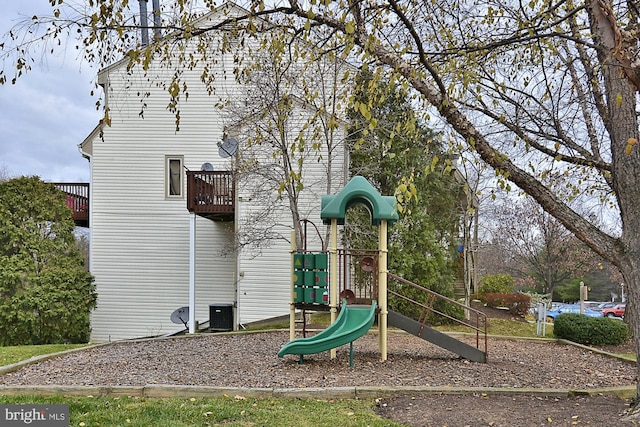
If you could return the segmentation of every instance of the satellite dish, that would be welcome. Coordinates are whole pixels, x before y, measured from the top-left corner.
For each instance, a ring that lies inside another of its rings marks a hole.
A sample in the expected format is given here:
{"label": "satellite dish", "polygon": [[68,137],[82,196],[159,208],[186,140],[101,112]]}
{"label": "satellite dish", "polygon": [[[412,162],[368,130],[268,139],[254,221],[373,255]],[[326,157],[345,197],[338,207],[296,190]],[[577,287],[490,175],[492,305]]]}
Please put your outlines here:
{"label": "satellite dish", "polygon": [[223,139],[223,140],[217,144],[219,149],[218,153],[222,158],[226,158],[230,157],[235,154],[238,148],[238,141],[234,138]]}
{"label": "satellite dish", "polygon": [[189,308],[190,307],[187,306],[176,309],[171,315],[171,321],[176,324],[184,324],[185,328],[188,328],[189,312]]}
{"label": "satellite dish", "polygon": [[214,171],[213,165],[211,163],[207,162],[201,165],[201,171],[205,171],[210,172]]}

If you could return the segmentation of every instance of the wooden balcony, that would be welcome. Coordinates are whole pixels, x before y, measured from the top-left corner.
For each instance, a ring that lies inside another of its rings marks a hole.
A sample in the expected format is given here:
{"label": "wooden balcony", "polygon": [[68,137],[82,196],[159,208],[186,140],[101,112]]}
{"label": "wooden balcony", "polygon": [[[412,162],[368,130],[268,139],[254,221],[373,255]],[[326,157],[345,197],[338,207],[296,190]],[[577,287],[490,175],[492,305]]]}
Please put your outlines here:
{"label": "wooden balcony", "polygon": [[89,183],[54,183],[54,185],[66,195],[67,205],[72,209],[72,216],[76,225],[82,227],[89,227]]}
{"label": "wooden balcony", "polygon": [[230,221],[234,220],[235,208],[235,181],[231,171],[187,171],[187,207],[188,211],[209,219],[216,221]]}

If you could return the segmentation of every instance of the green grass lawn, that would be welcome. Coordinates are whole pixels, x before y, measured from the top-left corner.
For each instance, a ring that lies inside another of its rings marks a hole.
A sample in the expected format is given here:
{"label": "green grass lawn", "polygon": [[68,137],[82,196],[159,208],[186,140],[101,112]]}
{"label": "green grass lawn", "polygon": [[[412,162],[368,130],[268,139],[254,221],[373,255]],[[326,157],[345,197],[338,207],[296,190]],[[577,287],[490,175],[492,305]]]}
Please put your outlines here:
{"label": "green grass lawn", "polygon": [[[505,319],[491,318],[488,321],[488,334],[492,335],[509,336],[529,338],[537,337],[536,332],[536,324],[527,322],[509,320]],[[445,332],[473,332],[473,330],[462,325],[446,325],[436,327],[435,329]],[[548,338],[553,338],[553,324],[546,324],[545,335]]]}
{"label": "green grass lawn", "polygon": [[48,345],[16,346],[0,347],[0,366],[9,365],[20,361],[29,359],[32,357],[54,353],[62,351],[86,346],[86,344],[52,344]]}
{"label": "green grass lawn", "polygon": [[0,396],[0,402],[4,404],[69,404],[69,425],[82,427],[101,426],[117,427],[121,426],[168,427],[207,426],[222,425],[230,427],[267,426],[279,427],[286,426],[308,427],[325,426],[330,427],[343,426],[400,427],[400,424],[378,417],[372,410],[375,404],[374,399],[326,400],[302,399],[246,398],[242,396],[231,396],[223,398],[178,398],[152,399],[128,397],[115,398],[99,397],[24,396]]}

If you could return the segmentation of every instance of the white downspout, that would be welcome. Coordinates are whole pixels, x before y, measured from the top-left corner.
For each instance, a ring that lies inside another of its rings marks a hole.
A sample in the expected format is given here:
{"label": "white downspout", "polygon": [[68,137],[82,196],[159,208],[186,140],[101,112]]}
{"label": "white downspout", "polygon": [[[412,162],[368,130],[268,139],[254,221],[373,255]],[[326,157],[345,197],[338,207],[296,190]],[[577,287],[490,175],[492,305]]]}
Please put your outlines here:
{"label": "white downspout", "polygon": [[89,164],[89,176],[88,207],[89,211],[88,222],[90,232],[89,233],[89,255],[88,266],[89,272],[93,272],[92,264],[93,258],[93,249],[91,228],[93,223],[92,217],[93,215],[93,172],[92,154],[90,154],[83,150],[82,144],[78,144],[78,150],[83,157],[86,158]]}
{"label": "white downspout", "polygon": [[190,215],[190,225],[189,229],[190,235],[189,262],[189,333],[192,334],[196,333],[195,315],[196,311],[195,284],[196,251],[196,214],[192,212]]}

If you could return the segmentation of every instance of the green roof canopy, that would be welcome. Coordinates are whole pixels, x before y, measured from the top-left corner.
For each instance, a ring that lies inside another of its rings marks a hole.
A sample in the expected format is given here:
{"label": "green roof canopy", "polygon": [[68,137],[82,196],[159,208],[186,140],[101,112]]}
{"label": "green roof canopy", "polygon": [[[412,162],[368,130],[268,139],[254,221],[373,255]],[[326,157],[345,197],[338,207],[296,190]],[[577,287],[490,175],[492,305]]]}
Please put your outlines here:
{"label": "green roof canopy", "polygon": [[396,198],[393,196],[381,196],[377,190],[362,176],[355,176],[349,182],[337,195],[323,195],[321,201],[321,218],[325,224],[329,224],[332,219],[337,219],[340,225],[345,224],[345,214],[347,209],[352,205],[361,204],[367,208],[371,217],[371,223],[374,225],[379,225],[381,220],[387,220],[391,224],[399,219],[396,207]]}

